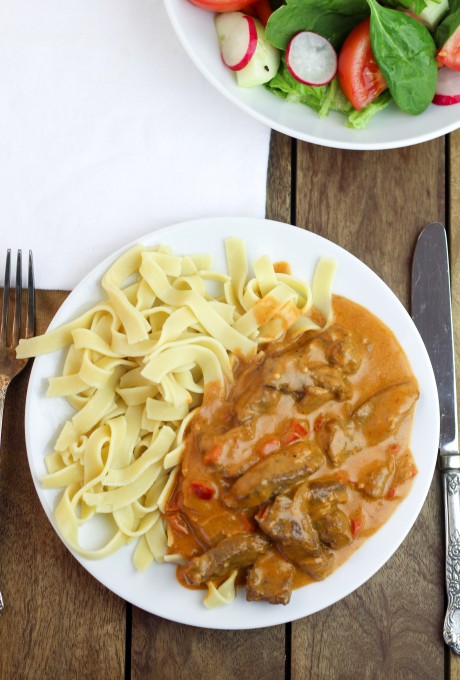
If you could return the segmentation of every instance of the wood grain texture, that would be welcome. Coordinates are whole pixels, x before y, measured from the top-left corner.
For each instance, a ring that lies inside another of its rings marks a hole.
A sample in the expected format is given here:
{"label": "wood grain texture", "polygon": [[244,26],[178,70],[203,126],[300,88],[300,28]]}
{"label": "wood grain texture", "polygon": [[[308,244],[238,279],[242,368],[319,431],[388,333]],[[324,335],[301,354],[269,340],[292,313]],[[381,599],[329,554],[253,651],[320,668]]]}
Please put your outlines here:
{"label": "wood grain texture", "polygon": [[196,628],[177,624],[146,614],[137,608],[133,608],[132,663],[132,680],[156,679],[169,680],[189,680],[206,679],[231,680],[285,680],[285,643],[283,626],[251,631],[222,631]]}
{"label": "wood grain texture", "polygon": [[[449,211],[448,216],[452,296],[452,306],[456,363],[457,395],[460,396],[460,130],[449,136],[450,149],[449,158]],[[450,679],[455,680],[460,680],[460,657],[450,651]]]}
{"label": "wood grain texture", "polygon": [[291,161],[296,142],[289,137],[277,132],[272,131],[271,135],[269,160],[267,180],[266,218],[288,223],[290,222],[292,206],[292,190],[293,174],[291,165]]}
{"label": "wood grain texture", "polygon": [[353,253],[371,267],[390,286],[406,307],[409,307],[411,260],[416,238],[425,224],[436,220],[445,221],[444,140],[436,140],[425,144],[398,150],[372,152],[342,151],[299,143],[297,154],[297,203],[296,223],[328,238]]}
{"label": "wood grain texture", "polygon": [[[293,624],[292,651],[292,680],[311,678],[319,679],[442,678],[444,673],[444,650],[441,632],[444,606],[442,520],[439,480],[436,474],[426,503],[413,529],[393,558],[365,585],[333,607]],[[355,254],[379,274],[407,307],[410,299],[410,270],[414,244],[421,228],[433,220],[445,221],[444,180],[444,143],[442,139],[406,149],[367,153],[323,149],[302,143],[297,146],[297,224],[323,235]]]}
{"label": "wood grain texture", "polygon": [[[6,604],[6,610],[0,620],[0,678],[114,678],[124,678],[125,630],[125,603],[102,586],[83,569],[67,550],[52,528],[39,502],[28,467],[23,425],[25,400],[30,365],[11,383],[7,394],[0,461],[0,545],[2,549],[0,563],[0,585]],[[37,295],[39,326],[41,330],[45,327],[66,295],[39,291]]]}

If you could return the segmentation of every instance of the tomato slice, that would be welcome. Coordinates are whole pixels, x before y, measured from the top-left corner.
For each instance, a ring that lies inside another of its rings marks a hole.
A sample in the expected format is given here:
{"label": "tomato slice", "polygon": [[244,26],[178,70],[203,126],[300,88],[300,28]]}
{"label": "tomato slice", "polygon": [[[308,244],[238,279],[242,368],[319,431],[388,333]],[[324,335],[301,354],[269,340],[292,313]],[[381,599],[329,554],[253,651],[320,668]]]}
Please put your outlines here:
{"label": "tomato slice", "polygon": [[247,7],[254,4],[258,0],[190,0],[191,3],[203,9],[214,12],[228,12],[244,10]]}
{"label": "tomato slice", "polygon": [[355,109],[359,111],[371,102],[387,88],[387,83],[373,55],[370,38],[370,18],[367,18],[352,30],[346,39],[339,54],[338,65],[338,77],[340,85],[344,93]]}
{"label": "tomato slice", "polygon": [[460,71],[460,28],[459,26],[438,52],[437,59],[439,66],[446,66],[453,70]]}
{"label": "tomato slice", "polygon": [[265,27],[273,11],[269,0],[256,0],[254,7],[257,16],[260,20],[263,26]]}

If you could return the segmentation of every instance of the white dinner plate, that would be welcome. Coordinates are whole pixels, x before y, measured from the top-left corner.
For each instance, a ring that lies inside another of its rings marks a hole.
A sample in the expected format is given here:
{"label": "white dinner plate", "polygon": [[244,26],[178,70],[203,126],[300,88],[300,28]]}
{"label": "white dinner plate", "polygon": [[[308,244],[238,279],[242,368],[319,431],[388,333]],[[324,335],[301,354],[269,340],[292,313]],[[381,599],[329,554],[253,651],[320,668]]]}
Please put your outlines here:
{"label": "white dinner plate", "polygon": [[[247,218],[207,218],[174,225],[147,235],[138,241],[148,246],[166,244],[171,246],[176,254],[211,252],[216,267],[225,271],[224,238],[233,236],[245,239],[250,260],[267,253],[274,260],[289,260],[294,274],[310,282],[319,256],[334,257],[339,264],[332,290],[367,307],[392,329],[409,359],[420,387],[420,397],[416,407],[411,445],[419,472],[407,498],[400,503],[387,523],[327,579],[294,591],[290,604],[283,606],[257,602],[246,602],[244,589],[240,589],[234,604],[209,611],[202,605],[203,592],[185,589],[176,581],[174,564],[155,564],[145,572],[136,572],[131,560],[134,545],[126,546],[114,555],[100,561],[90,561],[72,553],[86,570],[114,593],[144,610],[174,621],[208,628],[247,629],[279,624],[304,617],[335,603],[367,581],[395,552],[415,522],[427,495],[435,466],[439,436],[439,410],[435,380],[425,347],[411,319],[397,298],[378,276],[354,256],[326,239],[299,228],[272,221]],[[60,491],[42,489],[38,478],[45,473],[44,458],[51,449],[57,433],[70,409],[65,399],[46,398],[47,378],[60,372],[64,352],[56,352],[36,359],[31,374],[26,404],[25,427],[29,464],[39,498],[50,521],[59,535],[53,516],[53,508]],[[77,316],[104,296],[99,282],[109,266],[131,244],[107,258],[91,271],[66,299],[50,325],[54,328]]]}
{"label": "white dinner plate", "polygon": [[460,104],[445,106],[430,105],[421,115],[413,116],[399,110],[394,103],[376,115],[364,129],[353,129],[346,126],[346,116],[336,112],[330,112],[329,116],[321,118],[308,106],[279,98],[263,86],[244,88],[237,86],[235,74],[225,66],[221,58],[214,22],[214,13],[197,7],[187,0],[163,0],[176,34],[191,59],[211,84],[235,105],[273,129],[297,139],[329,147],[358,150],[380,150],[407,146],[424,142],[448,133],[460,127]]}

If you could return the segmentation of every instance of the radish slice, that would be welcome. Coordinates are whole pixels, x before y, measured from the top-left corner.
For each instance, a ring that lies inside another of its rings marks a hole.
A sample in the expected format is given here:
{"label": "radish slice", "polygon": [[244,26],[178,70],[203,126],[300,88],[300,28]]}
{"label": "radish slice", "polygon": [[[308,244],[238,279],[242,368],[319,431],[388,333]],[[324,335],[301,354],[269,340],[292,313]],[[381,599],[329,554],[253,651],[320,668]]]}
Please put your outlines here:
{"label": "radish slice", "polygon": [[448,67],[444,67],[438,70],[438,77],[435,95],[433,99],[433,103],[439,105],[448,105],[455,104],[460,102],[460,72],[448,68]]}
{"label": "radish slice", "polygon": [[247,65],[242,69],[236,72],[236,76],[237,82],[240,87],[248,88],[261,85],[271,80],[276,74],[279,68],[280,60],[280,51],[274,47],[267,39],[265,35],[265,30],[262,24],[258,19],[254,19],[255,24],[258,36],[257,48],[253,56]]}
{"label": "radish slice", "polygon": [[329,83],[335,76],[337,69],[337,54],[334,48],[330,42],[322,36],[316,33],[308,31],[301,31],[292,37],[286,49],[286,62],[288,69],[293,77],[304,84],[317,86]]}
{"label": "radish slice", "polygon": [[258,35],[254,19],[239,12],[233,12],[220,14],[216,17],[215,21],[220,47],[221,55],[224,62],[227,67],[234,71],[238,71],[244,68],[250,61],[255,53],[258,41]]}

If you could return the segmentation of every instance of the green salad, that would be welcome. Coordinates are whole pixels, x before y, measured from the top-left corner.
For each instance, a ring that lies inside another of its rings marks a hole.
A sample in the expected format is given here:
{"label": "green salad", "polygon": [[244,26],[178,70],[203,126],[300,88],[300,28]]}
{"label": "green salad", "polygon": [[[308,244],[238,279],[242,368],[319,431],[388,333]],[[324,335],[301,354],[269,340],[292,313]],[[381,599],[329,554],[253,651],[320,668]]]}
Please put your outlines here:
{"label": "green salad", "polygon": [[[226,65],[235,72],[238,84],[244,87],[263,85],[278,97],[311,107],[322,118],[334,110],[343,113],[348,127],[364,128],[374,116],[392,102],[402,111],[410,115],[420,115],[431,103],[447,105],[460,102],[460,0],[315,0],[231,0],[215,0],[212,6],[213,12],[223,7],[216,17],[216,25],[222,57]],[[190,0],[201,6],[209,0]]]}

